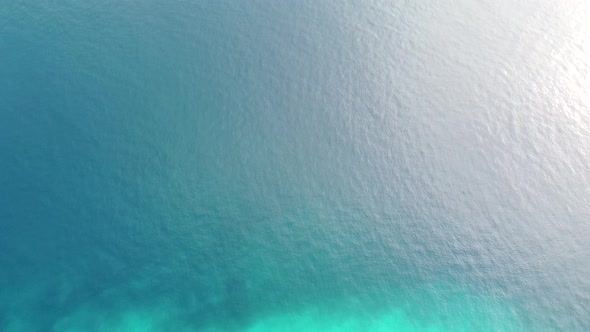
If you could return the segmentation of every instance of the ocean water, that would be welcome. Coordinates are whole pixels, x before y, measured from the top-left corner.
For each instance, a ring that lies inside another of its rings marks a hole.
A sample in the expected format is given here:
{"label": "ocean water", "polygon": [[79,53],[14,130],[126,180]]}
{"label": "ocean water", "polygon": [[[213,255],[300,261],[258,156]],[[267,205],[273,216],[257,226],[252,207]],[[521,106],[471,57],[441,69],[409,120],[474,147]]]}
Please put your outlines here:
{"label": "ocean water", "polygon": [[582,0],[542,1],[321,1],[5,0],[0,3],[0,331],[136,331],[590,331],[590,2]]}

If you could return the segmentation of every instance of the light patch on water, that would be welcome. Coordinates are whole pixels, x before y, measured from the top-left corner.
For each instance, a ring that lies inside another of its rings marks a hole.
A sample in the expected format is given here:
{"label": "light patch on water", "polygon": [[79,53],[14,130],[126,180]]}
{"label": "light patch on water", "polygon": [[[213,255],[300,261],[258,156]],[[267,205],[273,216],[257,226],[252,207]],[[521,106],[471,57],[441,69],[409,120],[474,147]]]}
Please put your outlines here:
{"label": "light patch on water", "polygon": [[[235,331],[254,332],[276,331],[339,332],[368,331],[426,331],[430,332],[449,331],[521,331],[523,328],[513,304],[491,297],[483,298],[473,292],[464,290],[444,284],[427,284],[413,289],[409,289],[382,295],[387,298],[395,297],[401,299],[396,305],[372,307],[365,307],[359,299],[349,298],[330,303],[312,303],[301,306],[286,306],[264,314],[255,315],[239,322],[227,320],[212,319],[209,325],[190,313],[197,312],[197,308],[184,305],[169,299],[161,299],[148,303],[135,304],[131,302],[121,302],[109,304],[90,302],[65,314],[51,326],[51,331],[70,332],[95,331],[136,332],[176,331],[181,332],[231,332]],[[29,324],[25,316],[11,317],[5,327],[7,332],[33,330],[37,328]]]}

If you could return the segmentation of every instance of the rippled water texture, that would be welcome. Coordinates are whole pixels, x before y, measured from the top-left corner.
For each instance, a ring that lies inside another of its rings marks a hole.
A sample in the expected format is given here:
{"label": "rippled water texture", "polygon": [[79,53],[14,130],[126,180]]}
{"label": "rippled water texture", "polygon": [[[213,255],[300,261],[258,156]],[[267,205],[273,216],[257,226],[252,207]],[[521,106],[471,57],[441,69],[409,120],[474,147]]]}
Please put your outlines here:
{"label": "rippled water texture", "polygon": [[0,331],[142,331],[590,331],[590,2],[581,0],[545,1],[273,1],[95,0],[65,1],[15,0],[0,3]]}

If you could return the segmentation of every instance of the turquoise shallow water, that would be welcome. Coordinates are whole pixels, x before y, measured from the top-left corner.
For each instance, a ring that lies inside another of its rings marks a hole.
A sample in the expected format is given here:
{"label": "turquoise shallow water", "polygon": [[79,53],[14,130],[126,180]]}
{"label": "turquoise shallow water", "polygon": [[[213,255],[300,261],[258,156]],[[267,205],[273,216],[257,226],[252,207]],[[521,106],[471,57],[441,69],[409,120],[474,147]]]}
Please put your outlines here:
{"label": "turquoise shallow water", "polygon": [[194,1],[116,0],[52,1],[20,0],[0,4],[0,331],[29,331],[590,331],[590,5],[584,1],[464,1],[422,4],[411,1]]}

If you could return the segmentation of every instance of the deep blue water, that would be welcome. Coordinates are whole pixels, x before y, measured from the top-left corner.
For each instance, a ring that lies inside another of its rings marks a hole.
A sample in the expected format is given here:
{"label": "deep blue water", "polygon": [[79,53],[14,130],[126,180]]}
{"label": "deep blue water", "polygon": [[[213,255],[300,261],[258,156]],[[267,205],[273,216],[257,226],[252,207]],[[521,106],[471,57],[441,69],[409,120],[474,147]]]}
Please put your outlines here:
{"label": "deep blue water", "polygon": [[422,3],[411,1],[213,1],[99,0],[63,1],[17,0],[0,3],[0,331],[40,331],[590,331],[590,4],[586,1],[465,1]]}

